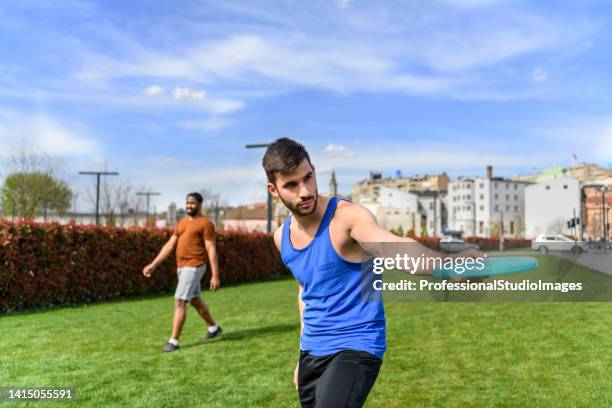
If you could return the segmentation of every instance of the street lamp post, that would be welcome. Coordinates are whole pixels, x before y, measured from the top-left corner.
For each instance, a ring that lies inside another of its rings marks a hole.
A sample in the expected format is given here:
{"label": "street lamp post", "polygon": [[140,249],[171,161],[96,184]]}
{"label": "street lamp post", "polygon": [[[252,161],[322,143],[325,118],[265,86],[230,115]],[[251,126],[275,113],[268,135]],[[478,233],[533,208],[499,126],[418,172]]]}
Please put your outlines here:
{"label": "street lamp post", "polygon": [[602,218],[603,236],[604,252],[607,252],[608,242],[608,229],[607,222],[606,199],[606,194],[608,190],[607,186],[603,185],[600,190],[602,195],[601,197],[602,201],[601,205],[602,211]]}
{"label": "street lamp post", "polygon": [[476,201],[474,200],[467,203],[470,204],[472,208],[473,226],[473,236],[475,237],[477,236],[477,232],[476,230],[477,226],[476,213]]}
{"label": "street lamp post", "polygon": [[499,251],[504,251],[505,244],[504,239],[504,212],[503,210],[499,210],[500,215],[500,219],[499,240]]}
{"label": "street lamp post", "polygon": [[106,172],[84,171],[80,171],[79,174],[82,175],[95,175],[96,177],[96,225],[99,225],[99,206],[100,186],[100,177],[106,175],[119,175],[119,173],[117,172]]}
{"label": "street lamp post", "polygon": [[[267,232],[270,233],[272,232],[271,219],[272,221],[272,196],[269,190],[267,192]],[[268,144],[248,144],[245,146],[247,149],[262,148],[266,148],[270,145]]]}
{"label": "street lamp post", "polygon": [[152,196],[157,196],[161,195],[161,193],[155,192],[137,192],[136,195],[141,196],[145,196],[146,198],[146,225],[144,226],[148,226],[149,222],[149,218],[150,198]]}

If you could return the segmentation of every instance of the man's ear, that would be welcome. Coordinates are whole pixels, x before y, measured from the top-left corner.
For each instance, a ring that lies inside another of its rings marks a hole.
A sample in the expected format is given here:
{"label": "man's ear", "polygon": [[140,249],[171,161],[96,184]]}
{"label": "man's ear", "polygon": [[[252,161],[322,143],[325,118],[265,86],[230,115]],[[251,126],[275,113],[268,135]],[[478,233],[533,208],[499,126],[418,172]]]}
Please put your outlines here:
{"label": "man's ear", "polygon": [[278,198],[278,193],[275,185],[271,183],[267,183],[267,189],[271,194],[273,197]]}

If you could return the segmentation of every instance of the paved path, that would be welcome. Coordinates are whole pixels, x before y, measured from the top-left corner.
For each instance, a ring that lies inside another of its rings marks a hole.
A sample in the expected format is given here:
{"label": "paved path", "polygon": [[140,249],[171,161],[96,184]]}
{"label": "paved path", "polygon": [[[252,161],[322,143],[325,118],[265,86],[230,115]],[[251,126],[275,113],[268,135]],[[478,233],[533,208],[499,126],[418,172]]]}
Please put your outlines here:
{"label": "paved path", "polygon": [[560,252],[553,253],[553,254],[577,263],[583,266],[603,272],[612,275],[612,251],[608,251],[607,253],[601,252],[593,252],[589,251],[577,256],[570,253]]}

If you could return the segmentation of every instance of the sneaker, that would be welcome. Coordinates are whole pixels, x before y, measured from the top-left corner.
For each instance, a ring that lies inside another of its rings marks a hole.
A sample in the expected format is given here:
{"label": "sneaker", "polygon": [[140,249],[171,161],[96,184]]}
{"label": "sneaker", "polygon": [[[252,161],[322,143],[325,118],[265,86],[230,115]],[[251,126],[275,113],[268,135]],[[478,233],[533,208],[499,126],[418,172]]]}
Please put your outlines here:
{"label": "sneaker", "polygon": [[164,352],[171,352],[175,351],[180,348],[180,345],[175,345],[169,342],[167,342],[161,351]]}
{"label": "sneaker", "polygon": [[222,329],[219,325],[216,331],[211,333],[212,332],[207,331],[207,334],[203,337],[203,341],[209,341],[217,337],[222,334]]}

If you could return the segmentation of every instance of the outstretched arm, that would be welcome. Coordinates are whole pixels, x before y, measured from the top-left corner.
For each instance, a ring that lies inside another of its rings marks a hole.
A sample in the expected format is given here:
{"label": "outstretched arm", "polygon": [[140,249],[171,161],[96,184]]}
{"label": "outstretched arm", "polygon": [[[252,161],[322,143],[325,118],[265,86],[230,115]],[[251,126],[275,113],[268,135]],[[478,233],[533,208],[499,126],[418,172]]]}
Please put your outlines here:
{"label": "outstretched arm", "polygon": [[148,265],[143,269],[143,275],[148,278],[157,267],[171,254],[176,244],[177,240],[177,236],[173,234],[171,237],[162,248],[154,260]]}
{"label": "outstretched arm", "polygon": [[[303,319],[304,303],[302,297],[303,288],[301,284],[298,284],[298,294],[297,298],[298,302],[298,309],[300,321],[300,336],[303,332],[304,326]],[[275,244],[280,253],[281,248],[282,236],[282,226],[275,230],[273,237]],[[293,381],[295,388],[298,389],[298,379],[299,363],[299,359],[294,370]]]}
{"label": "outstretched arm", "polygon": [[[473,250],[464,251],[457,254],[444,254],[426,247],[414,240],[409,238],[399,237],[379,226],[376,219],[370,211],[363,207],[352,203],[351,205],[346,207],[346,211],[350,232],[350,236],[362,246],[367,251],[377,257],[395,257],[398,253],[398,251],[411,257],[419,257],[423,256],[428,258],[443,257],[472,257],[474,258],[484,256],[481,252]],[[433,270],[429,267],[421,267],[416,273],[431,274]],[[404,244],[411,244],[409,245],[385,245],[385,243]]]}
{"label": "outstretched arm", "polygon": [[[301,329],[300,332],[300,336],[303,332],[304,328],[303,315],[304,307],[304,303],[302,299],[303,286],[300,283],[298,286],[298,308],[300,320],[300,325]],[[298,389],[298,381],[299,363],[299,359],[298,362],[294,370],[294,375],[293,382],[296,389]]]}

